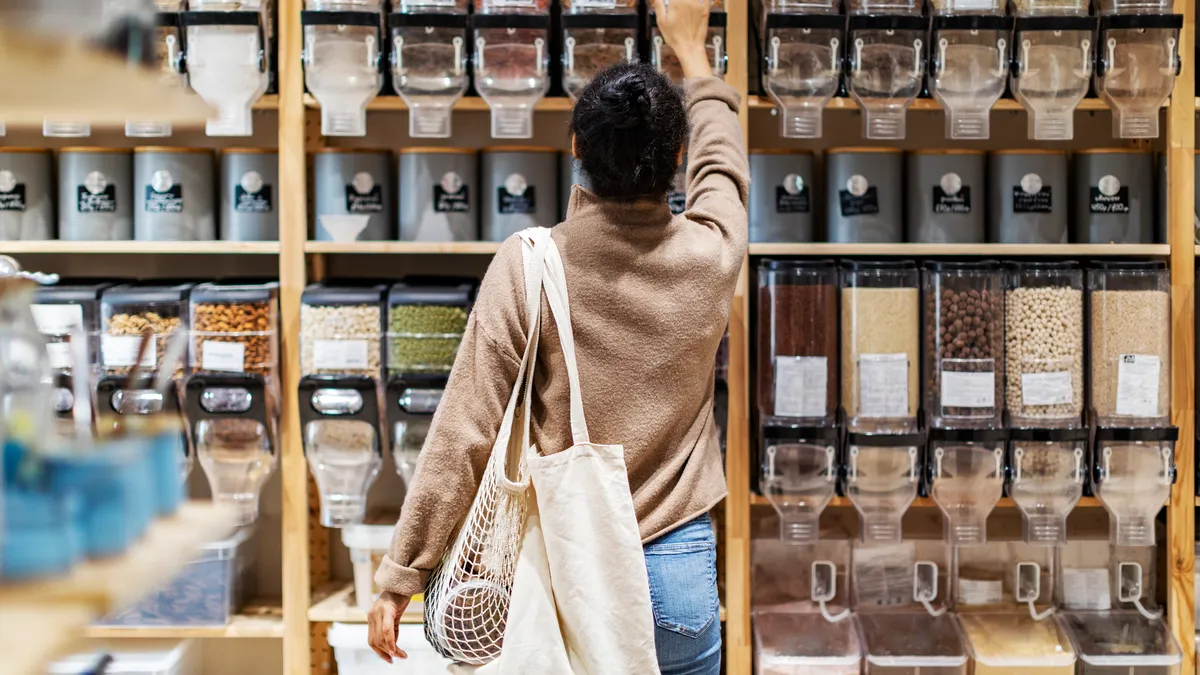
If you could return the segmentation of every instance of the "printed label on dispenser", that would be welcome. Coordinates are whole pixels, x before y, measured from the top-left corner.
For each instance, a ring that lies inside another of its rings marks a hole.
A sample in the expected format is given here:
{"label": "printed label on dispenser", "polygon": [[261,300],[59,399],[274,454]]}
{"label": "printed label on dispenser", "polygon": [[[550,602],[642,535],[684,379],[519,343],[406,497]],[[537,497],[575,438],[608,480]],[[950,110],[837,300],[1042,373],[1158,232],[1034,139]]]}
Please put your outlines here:
{"label": "printed label on dispenser", "polygon": [[781,214],[802,213],[809,213],[811,208],[808,186],[801,176],[794,174],[789,174],[784,179],[781,185],[776,186],[776,212]]}
{"label": "printed label on dispenser", "polygon": [[346,211],[351,214],[372,213],[382,213],[384,209],[382,191],[382,186],[377,184],[372,176],[365,172],[359,172],[354,177],[351,183],[345,186],[346,202]]}
{"label": "printed label on dispenser", "polygon": [[1129,214],[1131,210],[1129,203],[1129,190],[1127,186],[1122,186],[1117,178],[1111,175],[1106,175],[1099,180],[1097,185],[1090,188],[1089,208],[1091,213],[1108,214]]}
{"label": "printed label on dispenser", "polygon": [[897,354],[862,354],[859,358],[860,395],[859,408],[859,415],[868,418],[887,418],[904,417],[909,415],[908,389],[908,363],[906,353]]}
{"label": "printed label on dispenser", "polygon": [[573,8],[606,9],[616,9],[616,4],[615,0],[571,0],[568,5]]}
{"label": "printed label on dispenser", "polygon": [[101,360],[105,367],[131,367],[138,365],[144,368],[155,368],[157,363],[156,337],[152,336],[142,360],[140,364],[136,364],[138,351],[142,338],[138,336],[121,336],[103,335],[101,339]]}
{"label": "printed label on dispenser", "polygon": [[1021,375],[1022,397],[1022,405],[1060,405],[1073,403],[1073,389],[1071,372],[1067,371],[1045,373],[1025,373]]}
{"label": "printed label on dispenser", "polygon": [[90,183],[77,186],[77,212],[82,213],[113,213],[117,211],[116,190],[115,186],[107,183],[101,186]]}
{"label": "printed label on dispenser", "polygon": [[1118,359],[1116,414],[1121,416],[1152,417],[1158,416],[1161,359],[1155,355],[1121,354]]}
{"label": "printed label on dispenser", "polygon": [[995,372],[958,372],[942,370],[941,375],[941,407],[993,408],[995,404]]}
{"label": "printed label on dispenser", "polygon": [[536,206],[535,187],[529,185],[524,177],[519,174],[512,174],[506,179],[504,184],[498,188],[498,213],[506,215],[528,215],[535,214],[537,210]]}
{"label": "printed label on dispenser", "polygon": [[146,213],[165,213],[172,214],[183,213],[183,203],[182,186],[177,184],[169,187],[164,191],[158,191],[151,185],[145,186],[145,202],[144,207]]}
{"label": "printed label on dispenser", "polygon": [[1003,584],[1001,580],[990,580],[972,579],[960,577],[958,581],[958,592],[957,603],[964,605],[976,606],[998,604],[1003,601]]}
{"label": "printed label on dispenser", "polygon": [[1077,569],[1067,568],[1063,570],[1063,605],[1066,610],[1111,610],[1111,600],[1109,586],[1109,574],[1107,568]]}
{"label": "printed label on dispenser", "polygon": [[775,372],[774,411],[776,416],[797,417],[824,417],[827,413],[827,388],[828,366],[826,357],[803,357],[777,356],[775,360]]}
{"label": "printed label on dispenser", "polygon": [[26,188],[25,184],[17,182],[15,175],[9,170],[0,170],[0,212],[22,212],[26,210]]}
{"label": "printed label on dispenser", "polygon": [[839,190],[840,212],[843,217],[875,214],[879,213],[879,202],[876,188],[869,185],[868,181],[864,176],[855,174],[846,181],[844,189]]}
{"label": "printed label on dispenser", "polygon": [[668,204],[670,212],[674,215],[681,215],[686,209],[687,196],[685,192],[677,191],[669,193],[668,198]]}
{"label": "printed label on dispenser", "polygon": [[238,213],[250,213],[255,214],[270,213],[273,209],[272,186],[266,185],[260,173],[253,171],[249,171],[244,174],[234,190],[234,211]]}
{"label": "printed label on dispenser", "polygon": [[465,213],[470,211],[469,196],[469,188],[456,172],[447,172],[433,188],[433,203],[435,212],[444,213]]}
{"label": "printed label on dispenser", "polygon": [[313,365],[316,370],[361,370],[369,367],[368,354],[368,344],[366,340],[315,340],[313,344]]}
{"label": "printed label on dispenser", "polygon": [[34,304],[30,306],[38,331],[45,335],[67,335],[76,327],[83,327],[83,306],[71,304]]}
{"label": "printed label on dispenser", "polygon": [[69,369],[73,367],[71,349],[69,340],[62,342],[50,342],[46,346],[50,367],[56,369]]}
{"label": "printed label on dispenser", "polygon": [[204,341],[202,344],[201,369],[208,371],[237,372],[244,372],[245,345],[240,342]]}
{"label": "printed label on dispenser", "polygon": [[971,214],[971,203],[970,190],[969,186],[962,186],[956,193],[949,193],[939,185],[932,187],[933,193],[933,212],[937,214]]}
{"label": "printed label on dispenser", "polygon": [[1052,213],[1052,198],[1051,187],[1044,185],[1040,175],[1033,173],[1022,176],[1021,183],[1012,187],[1012,212],[1017,213]]}

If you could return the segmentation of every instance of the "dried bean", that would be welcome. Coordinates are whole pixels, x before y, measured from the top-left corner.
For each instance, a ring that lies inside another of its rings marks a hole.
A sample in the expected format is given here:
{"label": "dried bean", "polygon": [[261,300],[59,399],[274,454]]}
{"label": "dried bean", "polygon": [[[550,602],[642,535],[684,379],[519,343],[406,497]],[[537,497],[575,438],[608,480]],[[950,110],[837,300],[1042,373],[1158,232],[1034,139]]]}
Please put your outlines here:
{"label": "dried bean", "polygon": [[1068,421],[1081,415],[1083,398],[1082,374],[1083,370],[1082,291],[1069,287],[1023,287],[1008,291],[1006,316],[1007,404],[1013,418],[1040,421]]}

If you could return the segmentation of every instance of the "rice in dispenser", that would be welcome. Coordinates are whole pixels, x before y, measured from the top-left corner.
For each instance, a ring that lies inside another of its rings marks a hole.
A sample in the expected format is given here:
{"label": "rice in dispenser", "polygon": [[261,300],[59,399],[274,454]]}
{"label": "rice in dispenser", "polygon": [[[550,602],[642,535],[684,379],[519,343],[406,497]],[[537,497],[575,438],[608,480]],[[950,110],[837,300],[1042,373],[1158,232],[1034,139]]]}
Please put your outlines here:
{"label": "rice in dispenser", "polygon": [[[714,75],[723,78],[726,68],[725,36],[727,21],[727,16],[724,10],[724,0],[710,0],[711,11],[709,17],[706,45]],[[684,78],[680,64],[672,49],[659,32],[653,6],[650,2],[649,9],[650,39],[651,43],[650,50],[651,64],[677,82],[682,82]]]}
{"label": "rice in dispenser", "polygon": [[993,106],[1004,92],[1008,77],[1011,54],[1010,42],[1013,19],[1005,15],[1005,5],[998,0],[934,0],[930,47],[931,58],[929,90],[946,111],[946,137],[952,139],[987,139],[990,134],[990,113]]}
{"label": "rice in dispenser", "polygon": [[186,63],[191,88],[217,110],[217,116],[208,120],[205,131],[210,136],[250,136],[253,131],[251,107],[267,90],[269,84],[271,0],[189,0],[189,10],[180,14],[186,48]]}
{"label": "rice in dispenser", "polygon": [[1129,148],[1083,149],[1076,152],[1073,158],[1074,166],[1072,240],[1081,243],[1154,243],[1156,237],[1154,215],[1154,163],[1151,153]]}
{"label": "rice in dispenser", "polygon": [[399,191],[399,240],[404,241],[429,241],[433,242],[474,241],[479,240],[479,221],[478,153],[472,149],[445,147],[407,147],[400,150],[398,160]]}
{"label": "rice in dispenser", "polygon": [[58,197],[59,239],[73,241],[114,240],[131,240],[133,236],[133,155],[128,149],[81,147],[65,147],[58,151]]}
{"label": "rice in dispenser", "polygon": [[755,149],[750,151],[749,158],[752,180],[749,199],[749,238],[751,242],[808,242],[813,240],[813,214],[814,172],[812,152],[804,151]]}
{"label": "rice in dispenser", "polygon": [[916,150],[907,154],[907,190],[906,199],[907,241],[918,243],[985,243],[986,205],[985,158],[982,151],[962,149],[944,149],[940,150]]}
{"label": "rice in dispenser", "polygon": [[558,158],[556,149],[545,147],[502,146],[484,149],[481,154],[482,196],[480,200],[482,216],[481,231],[483,241],[503,241],[516,232],[533,226],[552,227],[558,223]]}
{"label": "rice in dispenser", "polygon": [[[157,29],[153,39],[159,78],[162,85],[181,89],[187,87],[187,80],[184,62],[183,38],[179,12],[184,9],[185,0],[154,0],[157,22]],[[125,134],[129,137],[167,137],[172,135],[173,125],[169,122],[141,119],[128,119],[125,124]]]}
{"label": "rice in dispenser", "polygon": [[765,54],[762,79],[766,92],[776,104],[781,122],[781,136],[788,138],[821,138],[823,108],[838,90],[845,55],[846,19],[839,12],[840,0],[772,0],[766,9],[762,36]]}
{"label": "rice in dispenser", "polygon": [[1113,136],[1119,138],[1156,138],[1159,134],[1159,112],[1172,92],[1175,80],[1183,68],[1178,46],[1183,16],[1171,13],[1174,4],[1166,0],[1097,0],[1096,9],[1099,15],[1098,54],[1096,61],[1096,90],[1112,111]]}
{"label": "rice in dispenser", "polygon": [[390,150],[369,149],[322,148],[313,157],[314,211],[317,220],[314,226],[314,238],[318,241],[350,242],[357,241],[382,241],[394,238],[395,226],[395,184],[392,177]]}
{"label": "rice in dispenser", "polygon": [[1013,37],[1013,59],[1010,81],[1013,94],[1028,113],[1028,137],[1034,140],[1069,140],[1073,138],[1073,117],[1075,109],[1087,92],[1093,71],[1093,42],[1097,19],[1089,15],[1089,0],[1015,0],[1015,13]]}
{"label": "rice in dispenser", "polygon": [[833,243],[901,243],[904,237],[903,182],[903,155],[900,150],[889,148],[831,148],[825,152],[826,238]]}
{"label": "rice in dispenser", "polygon": [[564,0],[561,19],[563,31],[563,86],[573,101],[596,73],[613,64],[638,61],[638,35],[639,21],[637,0]]}
{"label": "rice in dispenser", "polygon": [[200,148],[140,147],[135,149],[134,160],[134,238],[139,241],[210,241],[216,239],[217,223],[214,182],[216,177],[214,156],[210,150]]}
{"label": "rice in dispenser", "polygon": [[55,237],[56,222],[53,185],[55,180],[53,154],[50,150],[35,148],[9,148],[0,148],[0,241],[27,240],[49,240]]}
{"label": "rice in dispenser", "polygon": [[1065,152],[1056,150],[1032,149],[994,150],[989,156],[988,219],[989,241],[994,243],[1019,244],[1049,244],[1066,243],[1068,239],[1068,161]]}
{"label": "rice in dispenser", "polygon": [[280,195],[278,156],[277,151],[251,148],[230,148],[222,151],[220,161],[219,191],[220,212],[219,225],[221,241],[279,241],[279,214],[275,201]]}
{"label": "rice in dispenser", "polygon": [[409,135],[414,138],[447,138],[451,136],[452,122],[451,109],[465,91],[469,83],[468,60],[468,0],[393,0],[393,10],[388,16],[391,44],[390,55],[393,87],[408,106]]}
{"label": "rice in dispenser", "polygon": [[847,34],[847,89],[863,111],[865,139],[900,139],[905,137],[905,118],[908,107],[923,88],[926,69],[926,45],[928,21],[922,14],[922,4],[914,0],[847,0],[848,25]]}
{"label": "rice in dispenser", "polygon": [[498,139],[528,139],[533,135],[533,110],[550,86],[549,56],[550,0],[474,0],[475,5],[471,20],[475,46],[473,60],[474,86],[491,110],[491,137]]}
{"label": "rice in dispenser", "polygon": [[321,106],[321,133],[325,136],[364,136],[366,132],[366,106],[379,92],[383,84],[383,59],[382,0],[306,0],[301,22],[304,28],[304,50],[302,56],[305,68],[305,84]]}

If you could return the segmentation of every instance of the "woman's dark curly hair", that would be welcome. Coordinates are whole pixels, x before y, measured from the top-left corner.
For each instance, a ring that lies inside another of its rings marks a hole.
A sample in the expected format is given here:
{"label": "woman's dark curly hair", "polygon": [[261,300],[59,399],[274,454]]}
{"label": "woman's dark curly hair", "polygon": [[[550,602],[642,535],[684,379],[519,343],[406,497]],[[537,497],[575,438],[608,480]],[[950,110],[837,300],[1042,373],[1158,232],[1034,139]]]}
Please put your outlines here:
{"label": "woman's dark curly hair", "polygon": [[680,153],[688,135],[688,123],[682,92],[668,77],[645,63],[619,63],[600,71],[582,90],[573,109],[570,130],[574,137],[576,154],[591,190],[602,199],[611,200],[663,199],[672,188]]}

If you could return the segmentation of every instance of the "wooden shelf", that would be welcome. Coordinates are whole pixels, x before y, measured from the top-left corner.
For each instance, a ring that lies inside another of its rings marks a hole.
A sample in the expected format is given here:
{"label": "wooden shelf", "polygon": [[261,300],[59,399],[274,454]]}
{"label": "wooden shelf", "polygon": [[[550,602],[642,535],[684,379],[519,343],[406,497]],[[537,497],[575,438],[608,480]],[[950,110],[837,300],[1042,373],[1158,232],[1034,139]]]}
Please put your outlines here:
{"label": "wooden shelf", "polygon": [[271,94],[262,96],[252,107],[253,110],[278,110],[280,97],[276,94]]}
{"label": "wooden shelf", "polygon": [[[353,584],[346,585],[332,585],[314,593],[314,602],[308,610],[308,617],[310,622],[366,623],[366,613],[357,608]],[[414,610],[410,609],[401,617],[401,623],[410,624],[423,624],[423,609]]]}
{"label": "wooden shelf", "polygon": [[177,254],[204,255],[278,255],[280,247],[278,242],[235,242],[213,241],[170,242],[144,241],[6,241],[0,242],[0,254],[141,254],[154,255]]}
{"label": "wooden shelf", "polygon": [[[407,112],[408,106],[400,96],[378,96],[367,105],[367,111],[386,112]],[[539,112],[563,112],[570,111],[573,107],[573,102],[567,97],[550,97],[539,100],[534,109]],[[452,110],[468,112],[486,112],[490,110],[486,102],[480,97],[473,97],[463,96],[454,105]],[[304,102],[306,107],[316,109],[321,107],[315,97],[310,94],[304,94]]]}
{"label": "wooden shelf", "polygon": [[85,631],[85,636],[91,638],[173,638],[177,639],[198,638],[222,638],[267,639],[283,638],[284,632],[281,603],[277,600],[269,603],[256,603],[245,607],[241,613],[233,617],[229,623],[223,626],[130,626],[89,626]]}
{"label": "wooden shelf", "polygon": [[[826,110],[859,110],[859,105],[852,97],[836,97],[831,99],[826,106]],[[943,111],[941,104],[936,99],[915,99],[909,106],[909,111]],[[1075,110],[1082,111],[1104,111],[1109,109],[1107,105],[1101,98],[1088,98],[1082,100]],[[774,102],[768,96],[749,96],[748,101],[749,109],[772,109],[776,107]],[[1024,109],[1019,102],[1014,99],[999,99],[993,107],[992,111],[1023,111]],[[1169,105],[1169,100],[1163,107]],[[1200,106],[1199,97],[1197,106]]]}
{"label": "wooden shelf", "polygon": [[[1075,508],[1093,508],[1102,506],[1097,497],[1081,497]],[[936,508],[937,506],[931,498],[919,498],[915,499],[910,508]],[[833,507],[853,507],[852,503],[848,498],[834,496],[828,506]],[[751,504],[755,506],[772,506],[765,496],[757,494],[751,494]],[[999,502],[996,508],[1012,508],[1016,506],[1010,498],[1004,497]]]}
{"label": "wooden shelf", "polygon": [[1065,257],[1110,256],[1148,256],[1165,257],[1170,254],[1170,246],[1165,244],[924,244],[903,243],[899,244],[759,243],[749,245],[750,255],[801,256],[906,256],[914,257],[935,256],[1042,256]]}
{"label": "wooden shelf", "polygon": [[331,242],[321,241],[309,241],[305,243],[305,253],[322,254],[466,254],[493,255],[500,246],[500,242],[408,242],[386,241]]}

